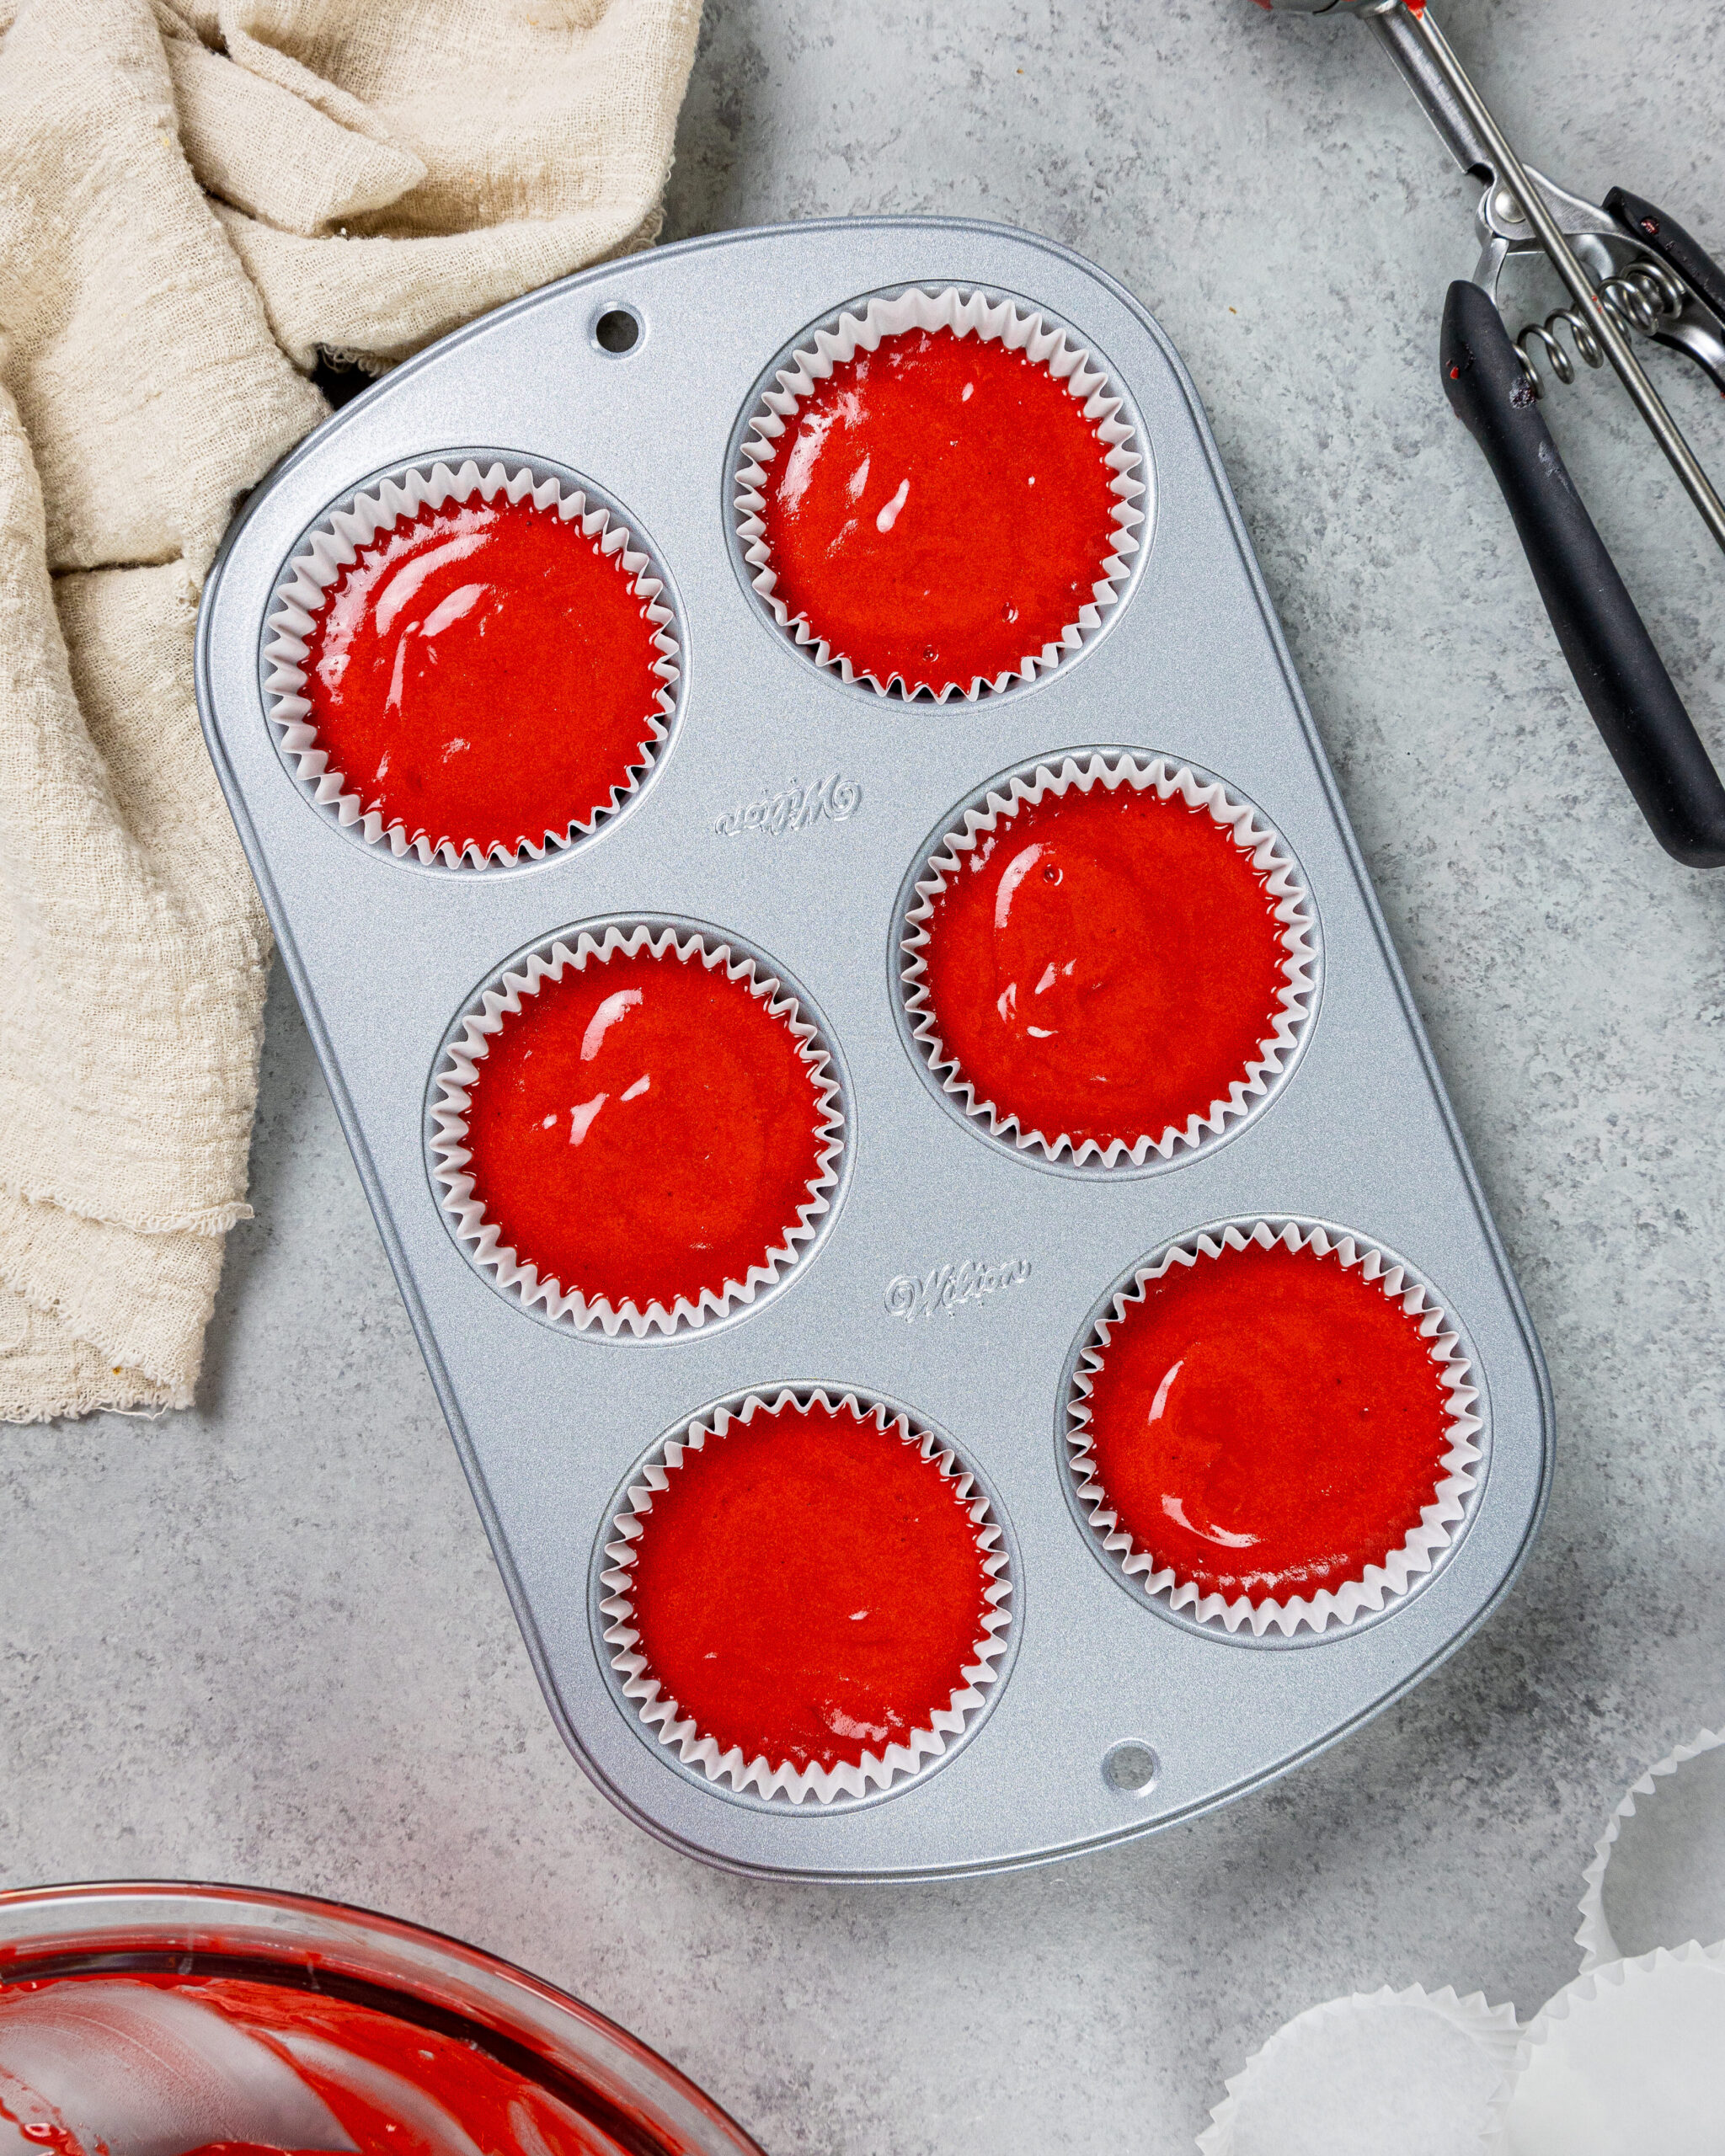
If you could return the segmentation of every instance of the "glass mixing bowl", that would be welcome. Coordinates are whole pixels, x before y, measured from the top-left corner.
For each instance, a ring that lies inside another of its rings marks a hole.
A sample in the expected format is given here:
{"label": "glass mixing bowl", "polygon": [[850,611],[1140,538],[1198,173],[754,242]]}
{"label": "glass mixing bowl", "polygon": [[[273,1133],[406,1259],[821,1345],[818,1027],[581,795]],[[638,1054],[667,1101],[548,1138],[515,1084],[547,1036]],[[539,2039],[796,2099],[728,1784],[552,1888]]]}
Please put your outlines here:
{"label": "glass mixing bowl", "polygon": [[264,2152],[325,2150],[393,2156],[762,2156],[756,2144],[697,2088],[642,2043],[580,2003],[476,1949],[387,1918],[320,1901],[237,1887],[171,1883],[101,1883],[0,1894],[0,2156],[264,2156]]}

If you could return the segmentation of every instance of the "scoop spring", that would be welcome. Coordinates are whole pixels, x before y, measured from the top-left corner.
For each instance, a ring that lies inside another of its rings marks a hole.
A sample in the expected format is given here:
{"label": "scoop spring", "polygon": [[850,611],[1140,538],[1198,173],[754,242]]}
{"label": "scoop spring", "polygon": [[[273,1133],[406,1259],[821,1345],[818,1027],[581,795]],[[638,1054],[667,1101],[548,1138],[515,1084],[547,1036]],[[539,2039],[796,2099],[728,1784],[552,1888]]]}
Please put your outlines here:
{"label": "scoop spring", "polygon": [[[1681,313],[1688,290],[1675,273],[1662,262],[1647,257],[1604,280],[1597,288],[1599,303],[1626,336],[1632,328],[1651,337],[1662,320]],[[1575,353],[1589,368],[1600,368],[1606,356],[1592,327],[1577,310],[1567,308],[1554,311],[1542,323],[1526,324],[1515,341],[1515,349],[1535,396],[1543,394],[1543,381],[1534,363],[1535,354],[1541,350],[1554,376],[1566,385],[1575,380],[1574,359],[1556,334],[1560,326],[1567,329]]]}

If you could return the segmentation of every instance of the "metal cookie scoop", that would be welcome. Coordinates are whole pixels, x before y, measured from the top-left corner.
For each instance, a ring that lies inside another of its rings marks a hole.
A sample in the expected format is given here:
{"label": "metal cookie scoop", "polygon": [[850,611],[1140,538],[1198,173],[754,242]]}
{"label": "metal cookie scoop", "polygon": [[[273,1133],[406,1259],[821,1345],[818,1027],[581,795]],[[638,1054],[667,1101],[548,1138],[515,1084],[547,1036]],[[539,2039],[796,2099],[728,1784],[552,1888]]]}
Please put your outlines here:
{"label": "metal cookie scoop", "polygon": [[[1261,6],[1361,14],[1420,103],[1457,164],[1483,184],[1474,219],[1482,249],[1471,280],[1450,285],[1439,346],[1444,389],[1497,476],[1563,652],[1589,710],[1656,837],[1672,856],[1692,867],[1725,867],[1725,790],[1536,408],[1543,385],[1536,359],[1564,383],[1574,380],[1574,357],[1594,368],[1610,361],[1717,542],[1725,548],[1725,504],[1671,417],[1631,344],[1632,329],[1688,355],[1725,393],[1725,274],[1682,227],[1655,206],[1615,186],[1600,205],[1570,194],[1519,159],[1422,0],[1258,0]],[[1497,307],[1498,275],[1510,257],[1543,252],[1565,283],[1573,303],[1510,338]]]}

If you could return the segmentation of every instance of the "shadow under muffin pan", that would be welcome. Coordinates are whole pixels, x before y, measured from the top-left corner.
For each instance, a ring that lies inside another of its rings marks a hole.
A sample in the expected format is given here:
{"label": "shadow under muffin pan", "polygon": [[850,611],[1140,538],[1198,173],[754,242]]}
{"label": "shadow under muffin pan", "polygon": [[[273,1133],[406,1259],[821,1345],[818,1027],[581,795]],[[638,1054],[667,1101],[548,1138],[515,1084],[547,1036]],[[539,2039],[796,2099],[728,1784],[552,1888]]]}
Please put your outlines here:
{"label": "shadow under muffin pan", "polygon": [[[198,634],[198,696],[209,744],[551,1711],[585,1769],[631,1818],[674,1846],[735,1871],[839,1881],[988,1873],[1103,1845],[1193,1817],[1286,1772],[1401,1696],[1464,1640],[1505,1594],[1535,1531],[1550,1476],[1551,1401],[1538,1347],[1454,1123],[1194,389],[1168,340],[1126,291],[1066,250],[1024,233],[954,220],[866,220],[721,235],[608,264],[502,308],[397,368],[301,444],[244,505],[207,584]],[[843,1075],[844,1156],[820,1236],[756,1304],[638,1340],[547,1321],[496,1287],[450,1229],[427,1140],[437,1064],[458,1017],[512,960],[594,923],[686,923],[756,958],[806,995]],[[905,1023],[902,904],[930,846],[1001,777],[1124,745],[1140,761],[1214,776],[1262,820],[1295,867],[1312,925],[1315,991],[1286,1070],[1249,1114],[1140,1171],[1071,1168],[1001,1141],[941,1098]],[[1367,1619],[1260,1640],[1172,1610],[1119,1572],[1073,1503],[1068,1458],[1070,1374],[1103,1300],[1151,1255],[1217,1222],[1314,1222],[1405,1262],[1466,1345],[1480,1459],[1442,1560]],[[984,1710],[940,1758],[854,1801],[742,1796],[673,1758],[621,1695],[599,1602],[618,1494],[661,1444],[718,1401],[812,1390],[900,1404],[976,1474],[1012,1553],[1007,1644]],[[675,708],[646,781],[590,832],[535,861],[454,867],[355,841],[285,762],[265,708],[264,627],[288,562],[307,531],[379,474],[470,457],[558,477],[610,508],[663,578],[677,648]],[[1031,681],[937,702],[883,695],[814,662],[753,590],[735,512],[737,448],[786,356],[874,294],[977,292],[1061,326],[1120,397],[1141,462],[1140,546],[1101,626]],[[606,350],[593,325],[622,308],[643,330],[626,353]]]}

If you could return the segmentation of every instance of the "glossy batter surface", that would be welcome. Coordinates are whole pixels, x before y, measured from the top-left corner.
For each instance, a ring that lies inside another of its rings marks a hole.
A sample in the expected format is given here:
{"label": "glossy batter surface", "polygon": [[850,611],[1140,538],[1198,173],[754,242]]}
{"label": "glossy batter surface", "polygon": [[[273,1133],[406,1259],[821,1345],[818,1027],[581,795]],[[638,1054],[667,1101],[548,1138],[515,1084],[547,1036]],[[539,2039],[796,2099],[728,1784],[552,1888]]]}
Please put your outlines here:
{"label": "glossy batter surface", "polygon": [[[360,2151],[360,2156],[606,2156],[617,2144],[552,2093],[465,2041],[340,1999],[243,1978],[200,1979],[142,1977],[87,1985],[74,1978],[25,1988],[13,2035],[26,2057],[49,2063],[0,2089],[0,2130],[15,2106],[23,2139],[51,2156],[96,2156],[103,2148],[184,2152],[184,2156],[262,2156],[302,2148]],[[281,2136],[289,2123],[322,2123],[310,2143]],[[0,1992],[0,2059],[7,2053],[8,1993]],[[204,2137],[216,2121],[222,2139]]]}
{"label": "glossy batter surface", "polygon": [[820,1403],[756,1414],[686,1458],[645,1517],[630,1590],[644,1656],[665,1690],[723,1749],[740,1745],[746,1758],[830,1768],[904,1740],[962,1689],[989,1611],[985,1552],[953,1483],[894,1430]]}
{"label": "glossy batter surface", "polygon": [[788,1024],[723,967],[644,952],[568,968],[509,1016],[478,1065],[467,1126],[477,1194],[520,1260],[591,1301],[665,1306],[738,1283],[783,1242],[820,1180],[824,1118],[815,1078]]}
{"label": "glossy batter surface", "polygon": [[1336,1588],[1404,1543],[1444,1476],[1449,1426],[1439,1369],[1415,1319],[1338,1258],[1253,1246],[1169,1268],[1114,1327],[1089,1401],[1097,1478],[1135,1545],[1204,1590],[1260,1602]]}
{"label": "glossy batter surface", "polygon": [[980,1097],[1045,1137],[1130,1144],[1209,1113],[1273,1040],[1287,952],[1266,877],[1208,812],[1124,783],[1111,790],[1100,783],[1028,804],[980,839],[936,898],[927,930],[925,984],[940,1042]]}
{"label": "glossy batter surface", "polygon": [[307,689],[318,741],[363,807],[414,838],[513,850],[590,819],[649,757],[661,686],[654,627],[619,559],[558,514],[499,498],[404,517],[374,539],[338,577],[307,639]]}
{"label": "glossy batter surface", "polygon": [[901,333],[839,365],[800,404],[767,469],[763,520],[777,584],[774,595],[860,673],[937,691],[1015,670],[1077,620],[1114,548],[1113,477],[1105,446],[1061,382],[1005,344],[943,329]]}

